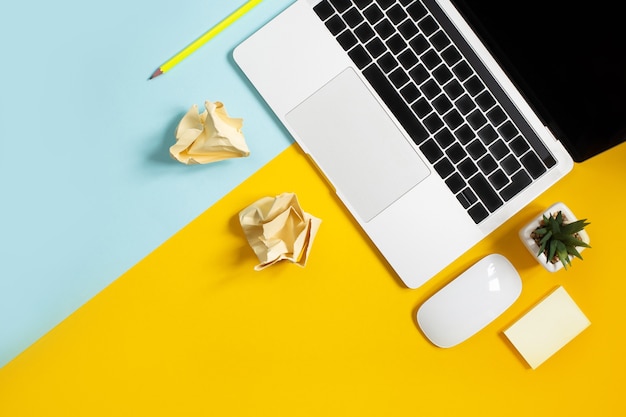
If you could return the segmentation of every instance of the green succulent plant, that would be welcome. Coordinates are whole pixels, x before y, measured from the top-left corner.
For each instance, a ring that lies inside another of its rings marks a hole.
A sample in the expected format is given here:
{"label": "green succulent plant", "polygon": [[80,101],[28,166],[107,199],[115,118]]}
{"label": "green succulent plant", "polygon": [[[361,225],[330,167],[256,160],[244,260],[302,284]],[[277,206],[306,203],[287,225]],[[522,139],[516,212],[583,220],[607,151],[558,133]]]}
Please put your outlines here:
{"label": "green succulent plant", "polygon": [[544,215],[540,223],[539,227],[532,232],[532,237],[536,241],[540,248],[537,257],[543,253],[547,256],[547,262],[551,262],[555,263],[560,261],[566,270],[571,264],[570,255],[583,259],[576,247],[581,247],[590,248],[589,244],[581,240],[578,233],[584,229],[588,224],[587,219],[577,220],[568,224],[561,211],[549,216]]}

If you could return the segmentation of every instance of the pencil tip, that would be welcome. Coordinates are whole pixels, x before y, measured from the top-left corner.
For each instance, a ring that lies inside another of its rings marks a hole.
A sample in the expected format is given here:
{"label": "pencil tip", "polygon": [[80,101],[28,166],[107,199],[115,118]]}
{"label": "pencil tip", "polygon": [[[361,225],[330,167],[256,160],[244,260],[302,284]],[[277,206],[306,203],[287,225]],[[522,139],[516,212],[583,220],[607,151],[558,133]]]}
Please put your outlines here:
{"label": "pencil tip", "polygon": [[159,76],[159,75],[163,74],[163,70],[162,72],[161,68],[159,68],[149,77],[149,81],[150,80]]}

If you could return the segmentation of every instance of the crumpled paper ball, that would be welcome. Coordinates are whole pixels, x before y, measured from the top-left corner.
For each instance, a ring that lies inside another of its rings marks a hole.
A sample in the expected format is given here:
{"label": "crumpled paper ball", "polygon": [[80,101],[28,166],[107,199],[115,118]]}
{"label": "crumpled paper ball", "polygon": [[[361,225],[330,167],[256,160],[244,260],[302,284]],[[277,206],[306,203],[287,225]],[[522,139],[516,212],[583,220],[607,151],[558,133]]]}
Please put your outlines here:
{"label": "crumpled paper ball", "polygon": [[221,102],[215,102],[205,101],[205,111],[199,113],[198,106],[194,104],[181,120],[176,130],[175,136],[177,141],[170,149],[171,156],[183,164],[204,164],[224,160],[224,159],[249,156],[250,152],[241,131],[243,119],[229,117],[224,106]]}
{"label": "crumpled paper ball", "polygon": [[288,260],[304,267],[306,263],[315,236],[321,224],[321,220],[303,211],[300,206],[296,195],[292,193],[283,193],[274,198],[270,197],[264,197],[243,210],[239,214],[239,219],[245,235],[250,245],[261,263],[254,268],[257,270],[261,270],[282,260]]}

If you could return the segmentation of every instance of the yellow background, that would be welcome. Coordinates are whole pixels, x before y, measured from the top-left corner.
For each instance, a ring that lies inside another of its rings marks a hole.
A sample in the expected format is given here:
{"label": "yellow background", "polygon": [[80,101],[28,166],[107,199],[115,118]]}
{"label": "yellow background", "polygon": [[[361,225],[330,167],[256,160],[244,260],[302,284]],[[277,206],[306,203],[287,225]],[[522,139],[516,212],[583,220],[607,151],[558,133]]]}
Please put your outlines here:
{"label": "yellow background", "polygon": [[[6,366],[0,370],[0,416],[320,416],[397,416],[401,415],[446,416],[475,415],[502,416],[617,416],[626,414],[623,396],[626,372],[624,353],[625,284],[621,250],[624,229],[621,218],[626,204],[626,146],[623,145],[575,167],[572,173],[417,291],[404,288],[295,144],[213,206]],[[425,299],[483,256],[495,252],[505,255],[518,268],[523,280],[523,293],[511,308],[476,336],[452,349],[435,348],[421,334],[414,319],[416,310]],[[288,191],[296,192],[304,210],[323,220],[306,268],[284,262],[257,273],[252,268],[258,263],[238,224],[237,212],[260,198]],[[563,285],[591,321],[591,326],[535,371],[529,368],[501,332],[558,285]],[[580,217],[588,217],[592,248],[568,270],[549,275],[525,250],[516,235],[519,228],[554,201],[563,201]],[[442,223],[442,233],[452,234],[445,226],[445,219],[423,219]]]}

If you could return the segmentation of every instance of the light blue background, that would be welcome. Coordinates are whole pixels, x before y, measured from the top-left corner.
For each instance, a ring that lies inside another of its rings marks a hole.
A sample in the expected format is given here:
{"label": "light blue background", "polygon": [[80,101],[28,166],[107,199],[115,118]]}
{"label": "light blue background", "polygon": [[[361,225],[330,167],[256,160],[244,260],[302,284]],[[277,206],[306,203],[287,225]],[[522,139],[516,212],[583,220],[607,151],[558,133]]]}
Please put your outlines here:
{"label": "light blue background", "polygon": [[[169,72],[149,82],[148,77],[161,64],[245,2],[189,0],[185,2],[150,0],[120,1],[37,0],[0,5],[0,367],[22,351],[285,148],[292,142],[232,61],[232,49],[293,0],[265,0],[236,23]],[[169,157],[176,124],[193,103],[203,107],[204,100],[223,101],[231,116],[244,118],[243,130],[252,156],[199,166],[184,166]]]}

